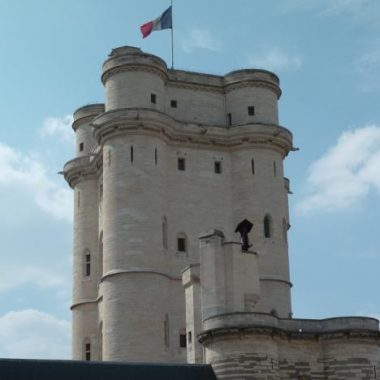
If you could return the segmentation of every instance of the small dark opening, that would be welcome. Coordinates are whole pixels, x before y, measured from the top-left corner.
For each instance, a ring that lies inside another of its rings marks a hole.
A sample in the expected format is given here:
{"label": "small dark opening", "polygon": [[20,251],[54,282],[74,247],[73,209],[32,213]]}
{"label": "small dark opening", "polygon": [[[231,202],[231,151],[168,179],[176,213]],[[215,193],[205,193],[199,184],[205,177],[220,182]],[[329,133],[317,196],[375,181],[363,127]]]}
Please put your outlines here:
{"label": "small dark opening", "polygon": [[250,116],[254,116],[255,114],[255,107],[253,106],[248,106],[248,115]]}
{"label": "small dark opening", "polygon": [[79,145],[79,151],[81,151],[81,153],[84,149],[84,144],[82,141]]}
{"label": "small dark opening", "polygon": [[186,250],[186,239],[181,237],[177,239],[177,250],[180,252],[185,252]]}
{"label": "small dark opening", "polygon": [[233,114],[229,113],[227,115],[227,125],[230,126],[232,125],[232,115]]}
{"label": "small dark opening", "polygon": [[185,348],[186,346],[186,334],[180,334],[179,339],[180,337],[180,346],[181,348]]}
{"label": "small dark opening", "polygon": [[157,148],[155,148],[155,165],[157,165],[158,161],[158,155]]}
{"label": "small dark opening", "polygon": [[172,108],[177,108],[177,100],[171,100],[170,104]]}
{"label": "small dark opening", "polygon": [[251,161],[251,169],[253,176],[255,173],[255,163],[253,158]]}
{"label": "small dark opening", "polygon": [[218,174],[221,174],[222,172],[222,166],[220,161],[215,161],[214,166],[214,172]]}
{"label": "small dark opening", "polygon": [[269,217],[267,215],[264,219],[264,237],[266,238],[270,238],[271,236],[271,222]]}
{"label": "small dark opening", "polygon": [[192,343],[192,333],[190,330],[188,333],[188,342],[189,344]]}
{"label": "small dark opening", "polygon": [[130,160],[132,164],[134,160],[134,149],[132,145],[130,148]]}
{"label": "small dark opening", "polygon": [[85,346],[85,359],[86,361],[90,361],[91,359],[91,346],[88,342]]}
{"label": "small dark opening", "polygon": [[185,171],[186,167],[185,158],[178,158],[178,170],[183,171]]}
{"label": "small dark opening", "polygon": [[86,254],[86,276],[90,276],[91,274],[91,256],[90,254]]}
{"label": "small dark opening", "polygon": [[156,104],[157,100],[157,98],[156,94],[152,93],[151,94],[151,102],[152,104]]}
{"label": "small dark opening", "polygon": [[276,178],[277,174],[277,168],[276,161],[274,161],[273,164],[273,169],[274,175]]}

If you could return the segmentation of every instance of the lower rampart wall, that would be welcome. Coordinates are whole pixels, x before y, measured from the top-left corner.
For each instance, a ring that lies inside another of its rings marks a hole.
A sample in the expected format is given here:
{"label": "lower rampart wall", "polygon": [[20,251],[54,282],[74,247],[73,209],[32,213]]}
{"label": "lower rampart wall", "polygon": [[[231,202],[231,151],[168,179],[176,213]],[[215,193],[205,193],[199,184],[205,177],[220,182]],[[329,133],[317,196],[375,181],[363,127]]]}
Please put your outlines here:
{"label": "lower rampart wall", "polygon": [[[249,379],[270,380],[274,379],[289,380],[323,379],[328,380],[366,380],[379,378],[380,372],[380,351],[379,347],[380,335],[377,321],[369,318],[336,318],[328,320],[282,320],[274,317],[252,313],[238,313],[219,317],[219,321],[215,319],[206,321],[209,326],[214,323],[217,328],[207,330],[202,332],[199,337],[205,348],[205,358],[207,363],[212,364],[218,379],[244,380]],[[252,320],[257,317],[258,324],[242,324],[232,326],[232,321],[248,319]],[[271,321],[275,326],[269,326]],[[222,321],[225,317],[224,328]],[[287,325],[287,329],[282,328]]]}

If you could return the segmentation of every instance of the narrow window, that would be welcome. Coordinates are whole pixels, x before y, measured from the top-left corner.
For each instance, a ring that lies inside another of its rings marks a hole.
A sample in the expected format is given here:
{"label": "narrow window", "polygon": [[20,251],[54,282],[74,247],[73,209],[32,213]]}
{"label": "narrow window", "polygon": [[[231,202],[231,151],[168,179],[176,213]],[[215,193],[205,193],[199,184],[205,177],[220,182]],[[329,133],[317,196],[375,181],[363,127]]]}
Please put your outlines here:
{"label": "narrow window", "polygon": [[181,171],[185,171],[186,169],[186,163],[185,158],[178,158],[178,170]]}
{"label": "narrow window", "polygon": [[102,201],[103,199],[103,184],[101,183],[99,187],[99,201]]}
{"label": "narrow window", "polygon": [[108,150],[108,167],[111,167],[111,150]]}
{"label": "narrow window", "polygon": [[100,235],[99,242],[99,277],[102,278],[103,274],[103,230]]}
{"label": "narrow window", "polygon": [[192,342],[192,333],[190,330],[188,333],[188,343],[191,344]]}
{"label": "narrow window", "polygon": [[177,108],[177,100],[171,100],[170,104],[172,108]]}
{"label": "narrow window", "polygon": [[84,144],[82,141],[79,145],[79,150],[81,153],[84,149]]}
{"label": "narrow window", "polygon": [[103,356],[103,324],[104,323],[100,322],[99,331],[99,348],[98,346],[99,354],[99,360],[102,360]]}
{"label": "narrow window", "polygon": [[167,233],[167,219],[164,215],[162,222],[162,234],[163,246],[166,250],[168,247],[168,243],[167,245],[168,240]]}
{"label": "narrow window", "polygon": [[251,159],[251,169],[253,176],[255,173],[255,164],[254,159]]}
{"label": "narrow window", "polygon": [[182,236],[177,238],[177,251],[180,252],[186,252],[186,238]]}
{"label": "narrow window", "polygon": [[187,343],[186,340],[186,333],[181,332],[179,336],[180,346],[181,348],[185,348],[187,346],[186,343]]}
{"label": "narrow window", "polygon": [[222,165],[220,161],[215,161],[214,164],[214,172],[218,174],[221,174],[222,172]]}
{"label": "narrow window", "polygon": [[90,361],[91,359],[91,345],[90,343],[86,343],[85,346],[85,359],[86,361]]}
{"label": "narrow window", "polygon": [[157,98],[156,94],[152,93],[151,94],[151,102],[152,104],[156,104]]}
{"label": "narrow window", "polygon": [[170,346],[169,323],[169,318],[167,314],[165,315],[164,326],[164,338],[165,346],[168,347]]}
{"label": "narrow window", "polygon": [[276,178],[277,174],[277,168],[276,161],[274,161],[273,164],[273,169],[274,175]]}
{"label": "narrow window", "polygon": [[134,160],[134,149],[132,145],[130,148],[130,160],[132,164]]}
{"label": "narrow window", "polygon": [[250,116],[254,116],[255,114],[255,107],[253,106],[248,106],[248,115]]}
{"label": "narrow window", "polygon": [[269,215],[266,215],[264,218],[264,237],[266,238],[270,238],[271,236],[271,221]]}
{"label": "narrow window", "polygon": [[227,125],[230,126],[232,125],[232,115],[233,114],[229,113],[227,115]]}
{"label": "narrow window", "polygon": [[158,155],[157,148],[155,148],[155,164],[157,167],[158,159]]}
{"label": "narrow window", "polygon": [[80,207],[80,192],[78,189],[77,194],[77,206],[79,210]]}
{"label": "narrow window", "polygon": [[283,220],[283,240],[285,245],[287,245],[288,244],[287,237],[288,224],[285,218]]}
{"label": "narrow window", "polygon": [[88,278],[91,274],[91,255],[90,253],[86,253],[85,256],[85,274]]}

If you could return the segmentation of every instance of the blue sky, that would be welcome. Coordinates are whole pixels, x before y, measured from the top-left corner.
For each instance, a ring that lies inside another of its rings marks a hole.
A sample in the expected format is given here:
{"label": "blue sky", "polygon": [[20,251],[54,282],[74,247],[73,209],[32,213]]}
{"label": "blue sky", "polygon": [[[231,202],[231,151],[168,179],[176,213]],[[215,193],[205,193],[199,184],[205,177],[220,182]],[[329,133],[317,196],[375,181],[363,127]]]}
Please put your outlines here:
{"label": "blue sky", "polygon": [[[380,252],[379,234],[380,212],[380,2],[375,0],[238,0],[234,2],[222,0],[174,0],[175,68],[219,74],[246,67],[270,69],[280,76],[283,95],[279,103],[281,124],[294,132],[294,144],[301,149],[287,158],[286,172],[291,181],[291,229],[289,235],[294,317],[321,318],[342,315],[362,315],[380,316],[379,280]],[[73,133],[70,126],[72,111],[85,104],[104,101],[103,87],[100,81],[101,65],[113,47],[125,45],[138,46],[148,52],[161,56],[170,64],[170,31],[160,31],[142,41],[139,30],[141,24],[159,16],[169,5],[168,0],[53,0],[2,0],[0,4],[0,77],[2,126],[0,130],[0,228],[2,232],[0,279],[0,357],[70,358],[70,300],[71,296],[72,192],[57,173],[74,154]]]}

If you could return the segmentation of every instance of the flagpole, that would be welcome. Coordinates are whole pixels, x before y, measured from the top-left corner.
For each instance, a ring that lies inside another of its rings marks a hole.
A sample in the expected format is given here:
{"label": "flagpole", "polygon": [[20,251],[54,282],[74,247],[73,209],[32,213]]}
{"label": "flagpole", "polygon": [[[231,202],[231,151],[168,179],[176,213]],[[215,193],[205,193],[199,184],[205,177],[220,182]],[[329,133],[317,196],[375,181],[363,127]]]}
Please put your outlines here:
{"label": "flagpole", "polygon": [[172,21],[171,34],[171,41],[172,57],[172,64],[171,68],[174,69],[174,40],[173,23],[173,18],[174,20],[173,13],[173,0],[171,0],[172,17]]}

